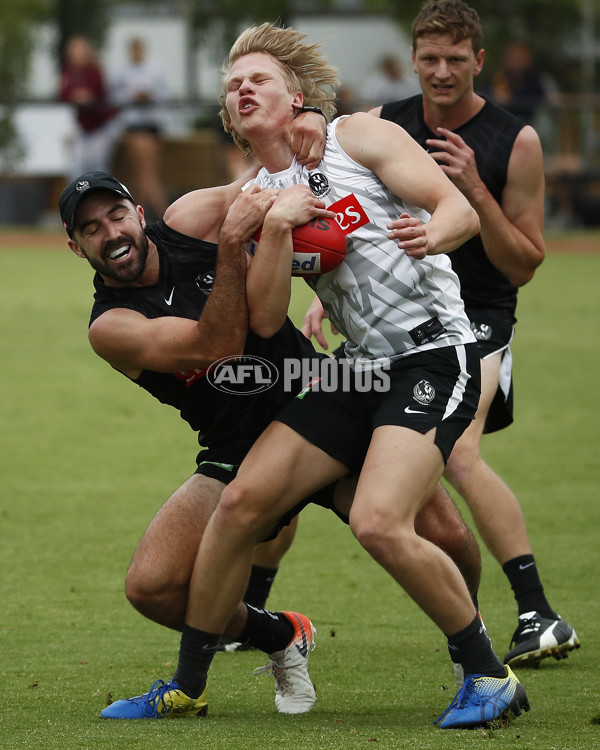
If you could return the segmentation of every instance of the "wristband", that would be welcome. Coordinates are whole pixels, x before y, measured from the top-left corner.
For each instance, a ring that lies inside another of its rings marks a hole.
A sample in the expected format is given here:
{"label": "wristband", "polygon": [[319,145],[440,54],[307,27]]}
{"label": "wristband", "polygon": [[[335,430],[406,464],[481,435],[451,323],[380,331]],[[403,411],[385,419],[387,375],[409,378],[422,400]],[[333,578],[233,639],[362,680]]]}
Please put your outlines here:
{"label": "wristband", "polygon": [[298,110],[298,114],[308,112],[313,112],[322,115],[324,118],[325,116],[323,112],[319,107],[313,106],[303,106]]}

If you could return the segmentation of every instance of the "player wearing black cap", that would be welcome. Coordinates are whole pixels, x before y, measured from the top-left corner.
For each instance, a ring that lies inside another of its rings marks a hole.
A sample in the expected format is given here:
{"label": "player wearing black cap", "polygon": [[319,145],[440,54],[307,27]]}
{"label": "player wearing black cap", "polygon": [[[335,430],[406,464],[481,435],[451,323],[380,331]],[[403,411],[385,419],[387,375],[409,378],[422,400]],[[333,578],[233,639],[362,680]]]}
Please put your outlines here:
{"label": "player wearing black cap", "polygon": [[[133,558],[126,580],[127,597],[144,615],[168,627],[185,630],[185,616],[196,551],[206,523],[225,484],[231,480],[248,449],[284,403],[304,385],[301,374],[287,373],[286,360],[308,360],[318,358],[312,346],[287,319],[277,334],[266,340],[249,331],[246,280],[247,259],[242,245],[261,224],[277,193],[252,189],[240,194],[240,183],[189,193],[170,206],[162,220],[147,228],[142,207],[136,205],[128,189],[110,174],[92,171],[67,185],[58,202],[71,251],[87,259],[96,272],[94,279],[95,292],[88,336],[95,351],[119,371],[164,403],[174,406],[195,431],[204,450],[198,454],[196,473],[173,494],[150,525]],[[288,714],[310,710],[316,697],[307,672],[308,653],[315,644],[311,621],[296,613],[268,613],[241,605],[227,635],[241,637],[269,654],[274,665],[282,661],[295,638],[304,638],[310,645],[303,657],[276,673],[278,711]],[[155,689],[150,709],[157,718],[170,715],[204,715],[207,705],[204,692],[198,693],[180,678],[185,655],[183,647],[180,666],[167,692]],[[308,193],[291,208],[302,223],[315,216],[328,215]],[[141,718],[136,699],[115,703],[102,713],[109,718]],[[290,693],[287,686],[292,670],[303,690]]]}

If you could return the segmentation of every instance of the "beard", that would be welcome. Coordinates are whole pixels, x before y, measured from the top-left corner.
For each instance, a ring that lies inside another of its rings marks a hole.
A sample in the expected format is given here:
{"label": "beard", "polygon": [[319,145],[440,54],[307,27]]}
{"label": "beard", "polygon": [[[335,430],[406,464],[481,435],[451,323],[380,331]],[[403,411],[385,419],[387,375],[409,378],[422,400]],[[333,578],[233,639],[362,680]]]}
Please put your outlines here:
{"label": "beard", "polygon": [[[101,258],[90,258],[86,253],[86,258],[94,270],[98,272],[103,278],[112,280],[124,285],[136,282],[145,270],[148,254],[149,245],[147,236],[140,226],[140,232],[134,237],[123,236],[116,240],[109,241],[103,248]],[[125,245],[130,245],[129,257],[121,263],[115,263],[108,258],[108,254],[115,249]]]}

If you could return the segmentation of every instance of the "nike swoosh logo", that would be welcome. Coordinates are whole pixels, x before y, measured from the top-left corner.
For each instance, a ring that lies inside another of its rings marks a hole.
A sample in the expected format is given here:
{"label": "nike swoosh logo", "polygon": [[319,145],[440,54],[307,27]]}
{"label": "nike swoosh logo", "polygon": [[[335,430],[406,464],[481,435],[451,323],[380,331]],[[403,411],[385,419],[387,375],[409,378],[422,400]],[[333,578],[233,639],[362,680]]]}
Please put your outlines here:
{"label": "nike swoosh logo", "polygon": [[308,647],[306,634],[302,622],[294,612],[295,619],[297,620],[302,638],[302,645],[295,643],[297,649],[301,655],[305,658],[308,654]]}
{"label": "nike swoosh logo", "polygon": [[520,564],[519,567],[520,570],[524,570],[536,564],[533,562],[530,563],[525,565]]}
{"label": "nike swoosh logo", "polygon": [[173,297],[175,287],[173,287],[171,291],[170,296],[167,298],[165,298],[165,302],[169,307],[172,303]]}
{"label": "nike swoosh logo", "polygon": [[414,409],[408,406],[404,408],[405,413],[423,414],[427,414],[427,412]]}
{"label": "nike swoosh logo", "polygon": [[306,658],[307,654],[308,654],[307,641],[306,635],[304,631],[304,629],[302,629],[302,644],[300,647],[297,643],[296,646],[299,652],[302,656]]}

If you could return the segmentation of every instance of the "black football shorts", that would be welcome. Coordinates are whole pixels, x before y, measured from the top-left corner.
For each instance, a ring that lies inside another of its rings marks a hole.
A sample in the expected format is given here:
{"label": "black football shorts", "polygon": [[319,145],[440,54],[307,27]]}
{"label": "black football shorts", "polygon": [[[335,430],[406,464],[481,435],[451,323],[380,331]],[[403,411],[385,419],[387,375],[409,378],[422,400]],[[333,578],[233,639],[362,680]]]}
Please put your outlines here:
{"label": "black football shorts", "polygon": [[[456,441],[471,422],[477,409],[480,392],[480,360],[475,343],[464,346],[442,348],[406,356],[396,361],[373,382],[375,387],[365,388],[365,374],[360,374],[355,381],[340,371],[337,382],[343,385],[334,389],[323,387],[320,381],[316,381],[285,406],[276,418],[336,459],[346,465],[351,473],[360,471],[374,428],[385,425],[394,425],[406,427],[424,434],[436,428],[435,442],[446,461]],[[339,368],[349,368],[343,360],[331,360]]]}
{"label": "black football shorts", "polygon": [[483,360],[498,353],[502,353],[502,358],[499,381],[497,390],[488,412],[484,428],[484,434],[490,433],[503,429],[513,422],[514,407],[512,365],[512,355],[510,344],[514,335],[514,326],[495,311],[480,309],[468,309],[467,313],[471,323],[471,329],[476,338],[480,358]]}

